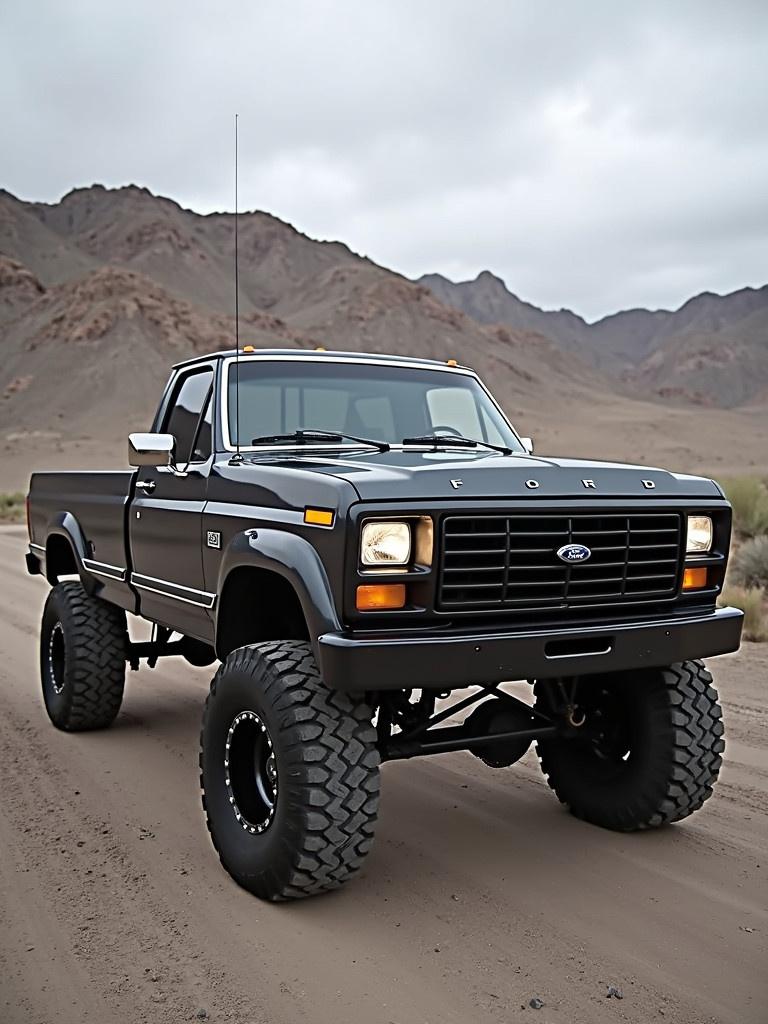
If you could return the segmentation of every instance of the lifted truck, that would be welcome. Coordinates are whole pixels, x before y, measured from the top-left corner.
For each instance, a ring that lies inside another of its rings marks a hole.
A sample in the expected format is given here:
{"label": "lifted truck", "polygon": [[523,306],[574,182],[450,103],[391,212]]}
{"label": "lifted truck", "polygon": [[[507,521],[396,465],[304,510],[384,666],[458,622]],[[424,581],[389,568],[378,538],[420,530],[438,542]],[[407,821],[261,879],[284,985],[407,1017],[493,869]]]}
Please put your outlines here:
{"label": "lifted truck", "polygon": [[[680,821],[704,804],[717,778],[725,742],[717,693],[700,658],[738,649],[743,613],[715,605],[724,580],[731,528],[731,508],[714,481],[629,465],[536,457],[530,439],[520,438],[473,370],[449,362],[316,351],[245,350],[196,358],[174,367],[150,432],[130,435],[130,471],[34,473],[30,485],[28,569],[52,584],[42,617],[40,660],[44,703],[53,725],[69,731],[107,727],[122,704],[126,666],[179,654],[198,667],[220,661],[203,714],[200,761],[204,811],[215,849],[235,881],[264,899],[292,899],[336,888],[358,870],[373,842],[382,761],[467,749],[495,769],[519,761],[533,740],[549,785],[576,816],[606,828],[629,831]],[[150,642],[130,640],[126,612],[154,623]],[[511,679],[532,683],[532,705],[500,688]]]}

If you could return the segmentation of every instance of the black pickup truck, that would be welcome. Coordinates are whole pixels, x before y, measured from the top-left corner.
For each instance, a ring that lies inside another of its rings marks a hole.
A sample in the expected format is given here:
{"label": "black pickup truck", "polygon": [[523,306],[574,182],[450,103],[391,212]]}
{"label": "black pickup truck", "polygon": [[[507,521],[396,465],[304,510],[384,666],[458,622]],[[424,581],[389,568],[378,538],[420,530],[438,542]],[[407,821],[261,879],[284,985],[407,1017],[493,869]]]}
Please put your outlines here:
{"label": "black pickup truck", "polygon": [[[127,471],[34,473],[30,485],[28,569],[52,584],[43,614],[40,653],[44,703],[54,726],[71,731],[108,727],[120,710],[127,667],[179,654],[198,667],[220,661],[206,704],[201,733],[201,783],[209,833],[225,867],[240,884],[265,899],[291,899],[336,888],[359,868],[373,841],[382,761],[466,749],[495,769],[516,763],[533,742],[555,795],[579,818],[627,832],[678,821],[703,805],[717,777],[724,744],[719,700],[700,658],[738,649],[742,612],[715,606],[724,581],[732,512],[716,482],[630,465],[536,457],[530,439],[520,438],[475,373],[462,365],[410,358],[248,348],[194,359],[174,367],[150,432],[130,435]],[[151,641],[131,640],[126,612],[153,622]],[[510,679],[532,683],[530,704],[501,687]]]}

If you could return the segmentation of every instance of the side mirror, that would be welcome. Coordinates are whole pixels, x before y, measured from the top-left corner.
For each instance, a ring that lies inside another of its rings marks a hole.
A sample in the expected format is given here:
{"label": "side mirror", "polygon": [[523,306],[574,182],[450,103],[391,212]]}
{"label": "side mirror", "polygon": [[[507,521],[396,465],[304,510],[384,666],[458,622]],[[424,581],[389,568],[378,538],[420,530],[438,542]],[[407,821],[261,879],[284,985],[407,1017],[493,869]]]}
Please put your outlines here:
{"label": "side mirror", "polygon": [[129,443],[128,462],[133,467],[147,467],[170,466],[175,465],[175,439],[173,435],[161,433],[131,433],[129,437]]}
{"label": "side mirror", "polygon": [[521,437],[520,439],[523,445],[524,449],[527,454],[533,454],[534,450],[534,442],[532,438],[528,437]]}

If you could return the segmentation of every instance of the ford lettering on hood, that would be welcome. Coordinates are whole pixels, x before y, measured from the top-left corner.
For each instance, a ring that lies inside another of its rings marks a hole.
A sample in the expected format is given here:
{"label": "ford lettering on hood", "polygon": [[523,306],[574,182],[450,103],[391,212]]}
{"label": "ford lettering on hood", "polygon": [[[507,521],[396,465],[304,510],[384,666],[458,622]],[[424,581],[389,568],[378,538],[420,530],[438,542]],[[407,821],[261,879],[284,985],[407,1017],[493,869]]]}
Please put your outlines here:
{"label": "ford lettering on hood", "polygon": [[604,462],[546,458],[518,455],[505,456],[487,452],[450,450],[430,451],[394,450],[386,453],[367,451],[341,456],[296,455],[296,463],[315,471],[342,478],[353,486],[362,500],[431,500],[440,498],[465,499],[519,497],[541,498],[563,497],[588,500],[629,497],[722,497],[722,492],[712,480],[676,474],[660,469]]}

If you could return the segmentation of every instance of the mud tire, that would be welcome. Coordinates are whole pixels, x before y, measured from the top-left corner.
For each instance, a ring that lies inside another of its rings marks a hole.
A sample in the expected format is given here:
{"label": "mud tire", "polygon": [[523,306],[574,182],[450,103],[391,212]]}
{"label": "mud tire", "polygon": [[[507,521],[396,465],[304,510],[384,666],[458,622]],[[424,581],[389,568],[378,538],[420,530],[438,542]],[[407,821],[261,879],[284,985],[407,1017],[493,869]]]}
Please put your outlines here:
{"label": "mud tire", "polygon": [[[682,820],[700,808],[712,793],[721,766],[724,747],[722,712],[711,676],[701,661],[689,661],[664,668],[632,672],[614,676],[593,676],[580,679],[578,692],[584,695],[588,719],[601,707],[610,709],[615,722],[613,749],[601,749],[601,743],[586,739],[542,739],[536,744],[541,766],[551,788],[576,817],[608,829],[626,831],[653,828]],[[534,688],[539,709],[551,714],[553,693],[551,681],[539,681]]]}
{"label": "mud tire", "polygon": [[57,728],[70,732],[103,729],[112,724],[120,709],[123,697],[126,666],[127,638],[126,618],[123,610],[96,597],[89,596],[79,582],[69,581],[55,585],[49,593],[43,612],[40,641],[40,663],[43,698],[49,718]]}
{"label": "mud tire", "polygon": [[[262,899],[277,901],[306,897],[338,888],[359,870],[372,844],[379,799],[379,760],[371,710],[361,697],[329,690],[322,681],[309,642],[275,641],[244,647],[231,653],[214,677],[204,711],[200,747],[201,788],[208,829],[223,866],[239,884]],[[235,720],[245,713],[256,717],[252,720],[267,730],[277,781],[267,825],[255,835],[249,822],[260,814],[239,815],[227,773],[234,773],[232,752],[226,746]]]}

